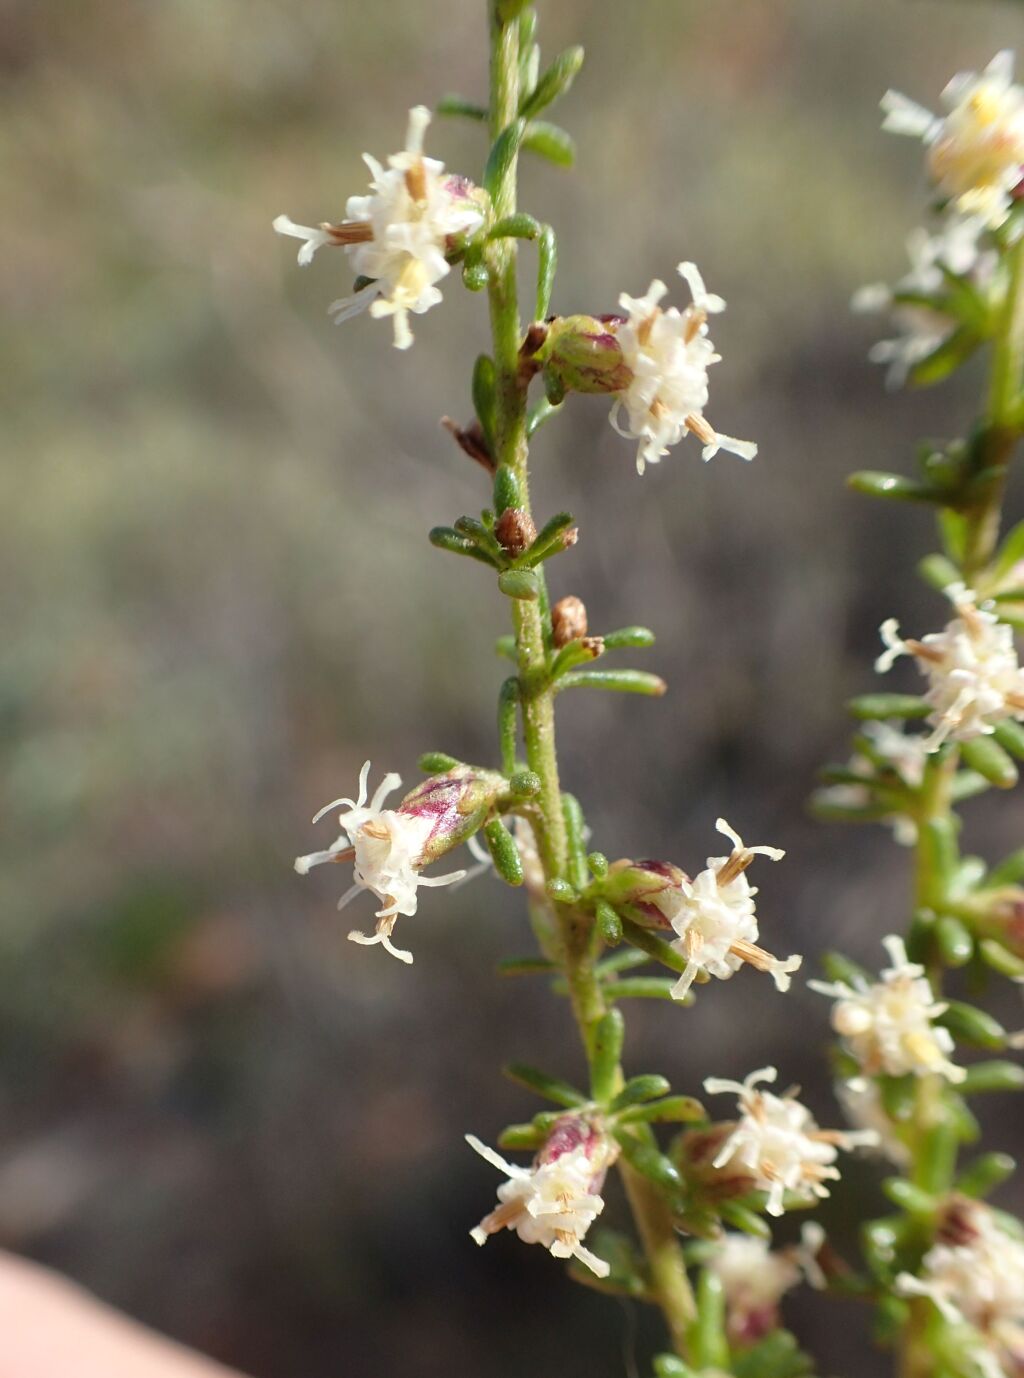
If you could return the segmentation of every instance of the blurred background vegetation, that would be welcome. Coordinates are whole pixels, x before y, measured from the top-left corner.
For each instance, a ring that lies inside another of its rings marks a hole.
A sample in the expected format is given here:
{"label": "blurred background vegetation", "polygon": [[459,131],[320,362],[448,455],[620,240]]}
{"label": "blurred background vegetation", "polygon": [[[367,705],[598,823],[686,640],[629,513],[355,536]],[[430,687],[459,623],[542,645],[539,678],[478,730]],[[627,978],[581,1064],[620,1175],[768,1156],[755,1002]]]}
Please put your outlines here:
{"label": "blurred background vegetation", "polygon": [[[345,943],[334,874],[294,877],[290,860],[318,843],[306,820],[323,801],[350,790],[364,756],[413,780],[420,749],[488,760],[505,604],[484,572],[430,549],[425,530],[486,502],[484,479],[434,424],[441,413],[466,415],[469,362],[486,341],[483,305],[451,280],[444,308],[419,321],[411,354],[393,352],[388,328],[363,319],[334,330],[324,307],[349,287],[341,258],[326,252],[303,274],[269,224],[281,210],[307,223],[335,216],[366,181],[359,154],[399,148],[410,103],[485,91],[483,5],[465,0],[161,0],[0,3],[4,464],[0,474],[0,849],[0,1243],[57,1265],[130,1312],[263,1378],[627,1373],[648,1342],[647,1320],[573,1287],[554,1263],[504,1237],[479,1254],[465,1233],[491,1204],[496,1179],[462,1144],[534,1109],[496,1070],[512,1054],[574,1076],[579,1060],[565,1014],[542,989],[493,976],[498,958],[528,949],[520,898],[487,879],[429,899],[401,934],[417,951],[413,971]],[[896,0],[548,0],[540,6],[547,53],[581,40],[589,61],[562,113],[580,143],[576,173],[526,165],[523,202],[560,230],[563,261],[553,308],[603,311],[691,256],[731,307],[717,327],[713,419],[762,446],[750,467],[725,454],[704,467],[692,442],[640,481],[600,402],[575,404],[536,444],[538,511],[573,508],[582,539],[553,569],[557,592],[584,595],[594,630],[643,621],[660,633],[647,662],[673,685],[662,702],[577,697],[562,726],[562,760],[603,850],[702,865],[721,812],[749,839],[785,845],[790,858],[761,879],[765,932],[779,953],[841,946],[874,964],[880,935],[904,923],[908,860],[881,830],[850,833],[810,823],[803,805],[819,762],[845,755],[844,696],[869,688],[878,622],[894,612],[916,629],[939,615],[909,571],[930,545],[929,515],[848,495],[842,481],[852,467],[909,467],[913,439],[962,431],[976,402],[976,373],[939,392],[888,398],[864,357],[877,326],[846,311],[856,285],[903,271],[902,243],[926,200],[917,147],[880,135],[877,99],[890,83],[933,105],[948,76],[1024,39],[1018,4]],[[629,1064],[666,1071],[680,1090],[774,1060],[829,1123],[838,1119],[824,1069],[828,1006],[799,987],[785,1000],[750,972],[701,996],[695,1011],[635,1010]],[[858,1317],[795,1301],[824,1372],[880,1373]],[[1020,842],[1022,805],[1012,797],[974,806],[967,841],[994,854]],[[858,1164],[825,1218],[844,1243],[876,1203],[876,1168]],[[484,157],[480,130],[438,123],[428,149],[471,176]],[[1022,1148],[1019,1107],[993,1105],[992,1147]]]}

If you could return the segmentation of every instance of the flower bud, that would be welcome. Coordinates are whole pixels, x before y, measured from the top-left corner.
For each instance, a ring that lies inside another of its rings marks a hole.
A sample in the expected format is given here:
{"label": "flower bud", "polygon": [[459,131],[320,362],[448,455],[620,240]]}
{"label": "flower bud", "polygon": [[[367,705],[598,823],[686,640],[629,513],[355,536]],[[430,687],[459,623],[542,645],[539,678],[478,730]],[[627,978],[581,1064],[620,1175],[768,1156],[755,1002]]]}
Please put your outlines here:
{"label": "flower bud", "polygon": [[530,515],[524,509],[517,507],[509,507],[502,512],[495,525],[494,533],[503,549],[508,555],[515,557],[523,553],[535,540],[537,533],[536,527]]}
{"label": "flower bud", "polygon": [[618,911],[645,928],[672,929],[672,919],[679,911],[683,898],[683,885],[689,881],[687,875],[672,863],[652,859],[638,860],[621,859],[611,865],[601,888],[603,897]]}
{"label": "flower bud", "polygon": [[420,855],[419,866],[425,866],[466,840],[480,829],[492,811],[498,797],[508,784],[500,773],[482,770],[466,765],[459,765],[445,773],[428,778],[407,794],[398,806],[397,813],[404,818],[429,821],[430,827]]}
{"label": "flower bud", "polygon": [[557,318],[550,322],[547,338],[538,356],[548,374],[556,379],[563,390],[587,393],[617,393],[629,386],[632,374],[624,359],[615,331],[625,318],[617,315],[600,316],[577,315]]}
{"label": "flower bud", "polygon": [[694,1193],[704,1202],[716,1202],[746,1195],[757,1188],[756,1174],[731,1161],[718,1168],[715,1164],[737,1128],[737,1123],[731,1121],[686,1131],[676,1141],[674,1156],[677,1166]]}
{"label": "flower bud", "polygon": [[1024,957],[1024,888],[1016,885],[1009,885],[983,892],[975,897],[983,905],[976,919],[976,926],[982,936],[994,939],[1018,957]]}
{"label": "flower bud", "polygon": [[587,612],[582,600],[572,594],[557,601],[551,611],[553,645],[559,649],[576,640],[584,638],[587,634],[588,628]]}

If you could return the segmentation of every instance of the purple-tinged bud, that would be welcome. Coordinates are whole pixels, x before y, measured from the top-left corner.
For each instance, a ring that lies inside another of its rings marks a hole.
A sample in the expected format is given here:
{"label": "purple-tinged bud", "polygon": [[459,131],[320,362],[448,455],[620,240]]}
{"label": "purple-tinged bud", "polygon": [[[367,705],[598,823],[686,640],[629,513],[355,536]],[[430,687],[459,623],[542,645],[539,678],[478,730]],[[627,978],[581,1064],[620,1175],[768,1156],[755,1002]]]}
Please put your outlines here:
{"label": "purple-tinged bud", "polygon": [[581,599],[574,595],[569,595],[557,601],[551,609],[552,635],[553,645],[559,649],[574,641],[586,637],[588,629],[587,609]]}
{"label": "purple-tinged bud", "polygon": [[500,794],[507,789],[507,780],[498,773],[460,765],[443,774],[430,777],[418,785],[403,798],[396,812],[405,819],[429,820],[430,827],[417,864],[422,867],[437,859],[475,834],[489,817]]}
{"label": "purple-tinged bud", "polygon": [[621,859],[612,864],[601,886],[602,897],[624,916],[646,928],[672,930],[672,920],[679,912],[684,896],[682,886],[690,879],[683,871],[671,863],[650,859],[637,860]]}
{"label": "purple-tinged bud", "polygon": [[983,1232],[985,1215],[988,1211],[987,1207],[976,1201],[960,1195],[952,1195],[942,1205],[936,1223],[936,1242],[953,1247],[969,1247],[976,1242]]}
{"label": "purple-tinged bud", "polygon": [[556,1120],[544,1144],[535,1157],[534,1166],[539,1167],[558,1161],[567,1155],[583,1154],[592,1166],[594,1174],[589,1186],[590,1191],[599,1195],[608,1168],[619,1155],[618,1144],[606,1132],[601,1121],[595,1117],[570,1113]]}
{"label": "purple-tinged bud", "polygon": [[547,338],[538,356],[547,371],[554,376],[565,390],[586,393],[619,393],[627,388],[633,375],[625,360],[615,332],[625,319],[620,316],[601,316],[576,315],[556,318],[549,323]]}
{"label": "purple-tinged bud", "polygon": [[504,510],[495,525],[494,533],[499,543],[508,555],[515,557],[523,553],[536,539],[537,531],[535,524],[524,508],[510,507]]}

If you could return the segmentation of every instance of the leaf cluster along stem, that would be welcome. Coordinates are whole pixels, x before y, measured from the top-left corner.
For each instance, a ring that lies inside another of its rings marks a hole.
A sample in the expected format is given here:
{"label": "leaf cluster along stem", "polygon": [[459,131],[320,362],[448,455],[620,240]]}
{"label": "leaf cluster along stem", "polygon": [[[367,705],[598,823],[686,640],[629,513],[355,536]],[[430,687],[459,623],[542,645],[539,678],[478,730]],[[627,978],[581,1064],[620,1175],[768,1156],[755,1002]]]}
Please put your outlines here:
{"label": "leaf cluster along stem", "polygon": [[[510,598],[515,635],[521,720],[527,765],[540,778],[538,848],[547,883],[570,880],[569,838],[559,776],[555,734],[555,696],[547,666],[547,600],[542,568],[537,568],[541,596],[534,600]],[[517,236],[503,235],[487,242],[488,289],[495,372],[494,438],[496,463],[508,465],[518,482],[521,508],[530,515],[528,456],[528,384],[518,365],[522,334],[517,295]],[[646,1254],[657,1301],[663,1311],[674,1348],[685,1359],[687,1352],[686,1332],[696,1312],[682,1252],[668,1206],[644,1178],[624,1163],[621,1169],[636,1226]],[[494,145],[502,139],[509,150],[494,170],[491,191],[493,217],[499,222],[515,217],[518,150],[506,135],[519,117],[519,21],[500,0],[489,0],[491,46],[490,134]],[[557,934],[557,959],[566,983],[593,1080],[599,1055],[596,1032],[607,1007],[595,971],[597,936],[593,919],[568,905],[551,906]],[[553,266],[553,252],[542,237],[542,257],[550,266],[540,275],[546,283],[544,309]],[[620,1065],[609,1073],[615,1087],[624,1082]]]}

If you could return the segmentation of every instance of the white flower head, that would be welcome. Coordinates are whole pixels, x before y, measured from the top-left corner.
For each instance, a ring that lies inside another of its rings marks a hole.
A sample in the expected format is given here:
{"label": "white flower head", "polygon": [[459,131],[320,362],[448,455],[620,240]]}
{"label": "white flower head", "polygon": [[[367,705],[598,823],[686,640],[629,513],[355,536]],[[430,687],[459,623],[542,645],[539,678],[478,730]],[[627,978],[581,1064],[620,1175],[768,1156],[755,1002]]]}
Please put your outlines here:
{"label": "white flower head", "polygon": [[910,1151],[897,1134],[892,1121],[885,1109],[877,1082],[866,1077],[856,1077],[836,1083],[836,1094],[848,1122],[857,1130],[869,1130],[877,1134],[877,1143],[868,1147],[868,1151],[885,1158],[901,1168],[907,1167],[911,1161]]}
{"label": "white flower head", "polygon": [[423,137],[431,116],[424,106],[411,109],[405,150],[389,158],[386,169],[369,154],[363,155],[372,176],[370,195],[349,197],[343,225],[299,226],[283,215],[273,222],[276,232],[303,239],[298,263],[308,264],[319,247],[333,243],[345,247],[357,275],[372,280],[352,295],[332,303],[329,309],[337,324],[367,309],[375,317],[393,316],[396,348],[407,349],[414,340],[408,322],[409,313],[421,314],[442,299],[437,283],[451,271],[446,258],[450,237],[474,232],[483,224],[483,213],[471,194],[474,189],[463,178],[444,176],[444,164],[423,156]]}
{"label": "white flower head", "polygon": [[950,1324],[968,1324],[976,1329],[992,1349],[988,1355],[977,1353],[979,1371],[994,1377],[1019,1373],[1019,1364],[1024,1354],[1024,1243],[1007,1233],[989,1207],[971,1202],[963,1242],[939,1242],[926,1253],[921,1266],[921,1277],[903,1273],[897,1277],[897,1290],[901,1295],[929,1297]]}
{"label": "white flower head", "polygon": [[809,1111],[792,1090],[780,1096],[756,1088],[760,1082],[774,1083],[778,1073],[773,1066],[751,1072],[742,1082],[708,1077],[703,1084],[709,1095],[733,1091],[739,1098],[740,1119],[712,1162],[716,1169],[728,1167],[750,1175],[756,1189],[767,1191],[767,1214],[778,1217],[785,1213],[785,1192],[790,1192],[805,1201],[830,1195],[825,1183],[840,1176],[834,1164],[839,1151],[878,1141],[873,1131],[846,1132],[820,1129]]}
{"label": "white flower head", "polygon": [[478,1154],[508,1177],[497,1191],[499,1205],[470,1232],[476,1244],[483,1245],[490,1235],[505,1229],[513,1229],[523,1242],[543,1245],[555,1258],[576,1258],[599,1277],[608,1276],[609,1265],[583,1246],[583,1238],[605,1205],[600,1193],[607,1167],[615,1158],[615,1146],[603,1135],[577,1117],[568,1116],[556,1124],[549,1141],[529,1169],[510,1163],[471,1134],[465,1139]]}
{"label": "white flower head", "polygon": [[801,1282],[802,1270],[793,1250],[772,1250],[768,1240],[739,1233],[726,1233],[710,1256],[707,1266],[722,1285],[726,1304],[730,1339],[734,1345],[750,1345],[777,1328],[779,1303],[783,1295]]}
{"label": "white flower head", "polygon": [[384,799],[402,784],[398,774],[387,774],[371,799],[368,795],[369,761],[365,762],[360,773],[358,798],[333,800],[314,816],[314,824],[339,805],[343,807],[338,819],[342,833],[329,849],[297,858],[294,869],[305,876],[313,866],[353,860],[354,885],[338,901],[338,909],[345,907],[361,890],[370,890],[382,902],[375,931],[371,936],[354,929],[348,936],[351,941],[365,945],[381,944],[386,951],[403,962],[412,963],[412,953],[395,947],[390,939],[398,915],[413,916],[418,908],[417,888],[449,885],[466,877],[465,869],[432,878],[421,874],[425,849],[438,821],[429,814],[383,808]]}
{"label": "white flower head", "polygon": [[947,739],[966,741],[988,733],[1008,718],[1024,719],[1024,671],[1019,665],[1011,626],[999,622],[993,611],[978,605],[975,594],[959,583],[945,589],[958,615],[939,633],[930,633],[920,640],[902,639],[896,619],[888,619],[879,630],[886,649],[876,660],[875,670],[885,673],[902,654],[913,657],[930,682],[925,698],[933,707],[928,719],[934,730],[926,742],[928,750],[935,750]]}
{"label": "white flower head", "polygon": [[794,955],[782,961],[755,944],[759,933],[754,901],[757,890],[750,885],[745,872],[757,854],[777,861],[785,855],[782,850],[767,846],[747,847],[722,818],[715,825],[734,844],[730,856],[707,858],[707,867],[691,881],[684,877],[679,886],[665,892],[661,905],[678,937],[672,946],[684,956],[688,964],[672,992],[674,998],[682,999],[700,972],[722,979],[729,979],[745,962],[771,974],[779,991],[788,990],[791,973],[799,968],[803,959]]}
{"label": "white flower head", "polygon": [[[623,437],[638,440],[637,469],[642,474],[647,463],[656,463],[691,430],[703,443],[703,459],[710,459],[721,447],[749,460],[757,454],[757,445],[717,433],[703,416],[708,399],[708,368],[720,358],[708,336],[707,315],[724,310],[723,298],[707,292],[695,264],[684,261],[677,268],[690,287],[693,300],[681,313],[676,307],[662,308],[659,304],[668,289],[664,283],[655,279],[645,296],[637,299],[623,293],[618,300],[627,317],[616,333],[624,361],[632,375],[629,385],[618,395],[609,420]],[[624,410],[627,420],[625,427],[619,420]]]}
{"label": "white flower head", "polygon": [[960,276],[972,272],[978,283],[990,279],[998,260],[994,252],[981,253],[978,240],[985,227],[981,219],[955,218],[947,222],[939,234],[933,235],[921,227],[913,231],[906,244],[910,265],[909,271],[891,288],[883,284],[871,284],[861,288],[853,296],[851,304],[854,311],[868,313],[890,311],[897,334],[874,345],[867,356],[872,362],[887,365],[886,383],[891,389],[903,386],[913,368],[930,355],[952,335],[957,323],[941,310],[918,301],[899,301],[900,296],[928,296],[939,293],[945,287],[944,268]]}
{"label": "white flower head", "polygon": [[908,961],[903,939],[891,935],[882,940],[891,962],[875,984],[860,984],[809,982],[810,988],[837,1001],[831,1014],[833,1027],[867,1076],[882,1074],[891,1076],[940,1074],[952,1082],[961,1081],[967,1073],[948,1059],[955,1046],[948,1030],[933,1023],[949,1006],[937,1000],[922,966]]}
{"label": "white flower head", "polygon": [[998,53],[982,73],[962,72],[949,81],[941,97],[947,113],[938,117],[897,92],[889,91],[883,98],[884,130],[921,138],[928,148],[928,170],[941,192],[953,201],[960,214],[983,217],[989,225],[998,226],[1005,220],[1013,202],[1013,193],[1021,182],[1024,159],[1024,89],[1013,82],[1013,53],[1008,50]]}

